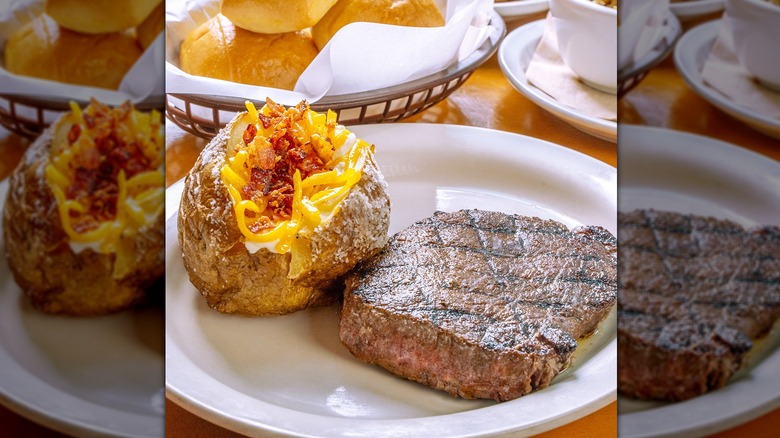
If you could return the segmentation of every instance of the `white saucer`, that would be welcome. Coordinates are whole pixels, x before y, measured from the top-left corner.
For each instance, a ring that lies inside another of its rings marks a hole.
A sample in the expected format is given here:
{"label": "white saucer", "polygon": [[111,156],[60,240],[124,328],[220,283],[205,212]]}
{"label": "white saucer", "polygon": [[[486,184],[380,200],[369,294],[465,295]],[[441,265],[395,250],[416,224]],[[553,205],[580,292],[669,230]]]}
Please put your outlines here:
{"label": "white saucer", "polygon": [[724,0],[696,0],[690,1],[670,3],[670,10],[681,20],[690,20],[701,17],[708,14],[715,13],[724,9]]}
{"label": "white saucer", "polygon": [[713,21],[697,27],[685,33],[676,45],[674,56],[676,67],[688,85],[700,96],[718,108],[764,134],[780,139],[780,121],[750,109],[740,106],[716,90],[704,83],[701,72],[705,62],[716,39],[720,25],[720,21]]}
{"label": "white saucer", "polygon": [[529,83],[525,73],[544,30],[545,20],[540,20],[524,25],[508,34],[499,47],[498,60],[504,74],[516,90],[547,111],[578,129],[589,134],[613,143],[617,141],[617,122],[601,119],[584,114],[570,107],[563,105],[555,99]]}
{"label": "white saucer", "polygon": [[547,11],[549,8],[549,0],[514,0],[516,1],[498,2],[494,2],[494,10],[501,16],[506,19],[517,18],[541,12]]}

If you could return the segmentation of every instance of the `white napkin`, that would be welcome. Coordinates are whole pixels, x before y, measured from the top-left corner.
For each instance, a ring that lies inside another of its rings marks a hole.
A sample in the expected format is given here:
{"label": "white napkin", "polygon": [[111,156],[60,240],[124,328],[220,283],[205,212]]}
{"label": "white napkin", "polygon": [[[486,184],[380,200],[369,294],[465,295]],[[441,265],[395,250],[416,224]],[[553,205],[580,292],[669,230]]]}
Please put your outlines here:
{"label": "white napkin", "polygon": [[553,22],[548,14],[543,35],[529,64],[526,73],[529,82],[552,97],[559,102],[589,116],[610,120],[617,120],[617,99],[616,95],[599,91],[583,83],[573,71],[568,67],[560,56]]}
{"label": "white napkin", "polygon": [[[0,93],[34,96],[57,97],[71,99],[88,100],[93,96],[105,104],[118,105],[129,99],[133,102],[139,102],[150,96],[163,96],[165,88],[162,59],[165,41],[162,32],[154,42],[142,55],[124,77],[118,90],[111,90],[100,88],[68,84],[12,74],[5,70],[4,65],[0,65]],[[44,12],[45,0],[17,0],[4,6],[0,12],[0,48],[4,47],[6,42],[15,31]]]}
{"label": "white napkin", "polygon": [[764,115],[768,117],[780,120],[780,93],[775,92],[757,83],[745,69],[740,64],[735,53],[733,40],[728,20],[725,16],[722,20],[717,38],[706,60],[701,73],[705,84],[720,92],[739,106]]}
{"label": "white napkin", "polygon": [[618,28],[618,70],[622,69],[637,61],[654,49],[666,34],[666,28],[664,24],[669,13],[669,0],[623,0],[619,10],[620,24]]}
{"label": "white napkin", "polygon": [[190,31],[219,12],[219,0],[189,0],[174,4],[169,3],[166,15],[167,38],[166,61],[166,86],[169,93],[186,93],[209,94],[252,99],[262,101],[268,96],[278,102],[291,105],[305,99],[313,103],[325,96],[353,93],[386,87],[423,77],[441,70],[455,62],[466,58],[486,40],[492,29],[489,22],[494,0],[450,0],[446,2],[446,26],[430,28],[403,27],[371,23],[353,23],[341,29],[302,74],[293,91],[254,86],[190,75],[179,69],[179,47]]}

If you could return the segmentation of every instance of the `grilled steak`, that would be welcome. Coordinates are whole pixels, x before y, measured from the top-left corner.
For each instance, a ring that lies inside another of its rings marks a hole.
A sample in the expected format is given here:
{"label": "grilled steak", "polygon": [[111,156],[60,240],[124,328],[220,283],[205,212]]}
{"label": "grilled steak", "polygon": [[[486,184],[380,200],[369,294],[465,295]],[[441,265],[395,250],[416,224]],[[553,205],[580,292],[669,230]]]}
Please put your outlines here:
{"label": "grilled steak", "polygon": [[749,231],[730,221],[692,215],[648,210],[619,213],[619,251],[618,372],[619,390],[630,396],[647,399],[684,400],[723,386],[744,363],[752,344],[751,339],[765,335],[780,316],[780,227],[764,227]]}
{"label": "grilled steak", "polygon": [[609,232],[599,227],[581,227],[571,231],[557,221],[476,210],[462,210],[451,213],[440,213],[416,223],[392,237],[384,251],[360,265],[347,279],[340,326],[340,340],[357,358],[381,366],[398,375],[464,398],[489,398],[501,401],[513,399],[548,385],[553,378],[566,367],[580,337],[591,334],[616,302],[616,240]]}

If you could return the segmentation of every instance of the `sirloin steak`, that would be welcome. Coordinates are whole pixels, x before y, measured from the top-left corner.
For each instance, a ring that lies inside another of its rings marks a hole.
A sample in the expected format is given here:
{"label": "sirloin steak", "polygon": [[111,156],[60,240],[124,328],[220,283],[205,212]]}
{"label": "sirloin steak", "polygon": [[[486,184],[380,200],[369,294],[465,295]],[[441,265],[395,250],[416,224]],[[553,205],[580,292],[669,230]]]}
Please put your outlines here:
{"label": "sirloin steak", "polygon": [[359,359],[382,366],[394,374],[464,398],[488,398],[501,401],[513,399],[548,385],[555,376],[567,366],[579,338],[592,333],[616,302],[617,275],[616,239],[601,227],[580,227],[571,231],[557,221],[478,210],[463,210],[452,213],[438,212],[393,236],[384,250],[362,264],[346,278],[346,288],[340,326],[340,341]]}
{"label": "sirloin steak", "polygon": [[643,399],[684,400],[724,386],[732,375],[745,364],[747,352],[752,348],[751,339],[765,335],[780,316],[780,228],[767,226],[747,231],[734,222],[699,216],[650,210],[637,210],[619,214],[619,239],[621,247],[618,260],[619,284],[618,313],[618,386],[620,391],[630,396]]}

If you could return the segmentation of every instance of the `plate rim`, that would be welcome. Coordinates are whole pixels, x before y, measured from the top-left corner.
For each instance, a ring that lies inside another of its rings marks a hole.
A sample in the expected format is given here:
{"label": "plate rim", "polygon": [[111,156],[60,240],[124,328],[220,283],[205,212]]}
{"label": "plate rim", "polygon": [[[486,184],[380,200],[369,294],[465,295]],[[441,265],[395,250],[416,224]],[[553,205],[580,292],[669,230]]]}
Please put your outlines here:
{"label": "plate rim", "polygon": [[[722,431],[742,424],[780,407],[780,393],[766,399],[761,404],[736,412],[733,408],[721,416],[712,415],[711,404],[713,397],[723,397],[721,391],[737,382],[732,382],[724,388],[683,402],[669,403],[656,407],[628,413],[621,413],[618,409],[618,426],[624,438],[639,437],[704,436]],[[763,166],[780,168],[780,163],[770,157],[728,142],[688,132],[657,127],[628,124],[621,127],[622,135],[628,134],[637,138],[651,139],[661,137],[663,141],[653,141],[654,153],[677,151],[681,153],[695,153],[690,147],[680,147],[681,142],[687,145],[696,142],[703,142],[701,147],[711,153],[713,149],[727,152],[729,158],[737,157]],[[668,412],[673,412],[686,403],[694,408],[701,404],[706,406],[700,409],[708,412],[706,418],[712,421],[702,421],[701,415],[694,418],[695,424],[671,425],[677,428],[668,428],[670,417]],[[762,371],[762,366],[780,370],[780,348],[766,357],[754,367]],[[650,423],[667,425],[667,429],[655,432],[647,428]],[[710,158],[723,155],[716,152],[708,154]],[[743,387],[731,387],[732,392]],[[626,396],[619,394],[618,400]],[[672,149],[671,144],[677,145]],[[633,145],[628,147],[639,148]]]}
{"label": "plate rim", "polygon": [[504,18],[514,19],[546,11],[549,9],[549,0],[513,0],[515,1],[498,2],[494,2],[494,10]]}
{"label": "plate rim", "polygon": [[[87,422],[82,419],[67,415],[72,409],[62,409],[55,412],[48,408],[44,408],[30,401],[28,397],[22,397],[15,391],[9,390],[8,379],[0,379],[0,404],[14,413],[40,425],[65,434],[119,437],[153,437],[154,435],[108,427],[112,422],[106,422],[99,424],[92,422]],[[85,406],[93,412],[97,410],[104,414],[115,414],[126,419],[122,422],[137,423],[143,420],[147,430],[156,425],[162,430],[165,426],[161,415],[148,415],[119,409],[109,406],[96,403],[88,399],[82,398],[53,386],[33,373],[28,371],[3,347],[0,351],[0,359],[7,358],[13,361],[13,367],[23,374],[23,382],[41,385],[41,389],[45,389],[47,394],[54,393],[70,403],[75,403]],[[0,210],[4,209],[5,201],[10,184],[10,177],[0,180]],[[8,273],[8,281],[14,282],[4,256],[0,263],[0,269]],[[5,246],[2,234],[0,234],[0,249]],[[15,380],[14,386],[18,386],[19,382]],[[74,406],[63,403],[62,405],[69,407]]]}
{"label": "plate rim", "polygon": [[[586,115],[556,102],[553,98],[530,84],[525,76],[524,67],[528,68],[520,60],[518,54],[529,45],[538,43],[541,38],[546,19],[541,19],[523,25],[509,33],[500,44],[498,51],[498,62],[503,74],[516,91],[555,117],[583,132],[609,142],[616,143],[618,129],[616,121],[610,121]],[[522,71],[515,71],[517,67]]]}
{"label": "plate rim", "polygon": [[700,17],[708,14],[715,13],[725,8],[725,4],[724,0],[692,0],[694,1],[678,2],[670,2],[669,9],[681,20],[688,20]]}
{"label": "plate rim", "polygon": [[[186,392],[179,387],[177,381],[171,379],[173,362],[166,360],[166,396],[186,410],[224,428],[238,432],[248,434],[264,432],[289,436],[304,433],[300,431],[281,430],[271,425],[257,424],[247,420],[231,418],[219,409],[205,405],[196,399],[191,399]],[[520,138],[546,148],[552,147],[559,148],[562,153],[570,154],[590,166],[599,166],[600,170],[610,174],[610,181],[617,182],[617,169],[609,164],[581,152],[548,141],[510,132],[477,127],[455,125],[424,123],[407,123],[388,125],[359,125],[352,128],[377,131],[392,129],[418,130],[437,129],[453,130],[457,132],[489,133],[493,135]],[[483,436],[483,433],[493,434],[519,431],[524,434],[539,433],[578,419],[606,406],[617,398],[616,379],[609,379],[614,385],[602,390],[603,394],[595,398],[585,405],[581,405],[541,424],[533,424],[519,427],[510,425],[497,429],[466,434],[462,436]],[[595,355],[613,355],[612,360],[616,362],[616,333]],[[176,343],[170,339],[166,323],[166,341],[168,358],[178,353],[188,359],[185,354],[177,349]],[[446,418],[481,411],[482,407],[473,410],[432,416],[411,418],[405,421],[433,418]],[[328,417],[332,422],[334,419],[352,421],[373,422],[377,424],[390,424],[400,420],[382,419],[356,419]],[[169,209],[166,213],[166,229],[176,226],[177,209]],[[166,189],[166,195],[183,189],[184,179],[180,179]],[[171,251],[178,254],[180,251],[174,235],[172,242],[173,248],[166,247],[166,255]],[[617,209],[617,191],[608,195]],[[522,155],[522,148],[515,153]],[[489,407],[508,405],[498,404]],[[225,385],[209,376],[223,386]]]}
{"label": "plate rim", "polygon": [[676,44],[674,51],[674,63],[687,85],[699,96],[718,109],[754,129],[766,135],[776,138],[780,138],[780,121],[772,119],[761,114],[737,105],[717,91],[705,84],[701,76],[700,66],[696,65],[695,55],[705,49],[709,52],[716,40],[722,20],[714,20],[697,26],[685,33]]}
{"label": "plate rim", "polygon": [[[649,133],[661,133],[655,135],[670,135],[677,136],[691,140],[706,142],[710,144],[710,147],[717,147],[729,151],[728,153],[742,154],[746,157],[751,157],[755,160],[767,163],[780,163],[779,161],[769,156],[727,141],[692,132],[678,130],[656,126],[643,125],[624,123],[621,127],[621,131],[627,130],[630,131],[646,131]],[[655,146],[658,147],[670,147],[667,145]]]}

